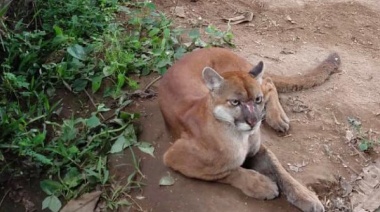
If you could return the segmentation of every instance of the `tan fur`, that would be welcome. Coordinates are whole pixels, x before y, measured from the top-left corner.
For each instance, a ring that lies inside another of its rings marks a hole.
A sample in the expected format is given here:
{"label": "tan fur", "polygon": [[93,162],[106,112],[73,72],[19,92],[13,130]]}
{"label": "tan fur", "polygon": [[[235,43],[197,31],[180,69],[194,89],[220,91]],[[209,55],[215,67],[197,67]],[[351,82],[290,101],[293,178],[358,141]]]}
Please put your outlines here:
{"label": "tan fur", "polygon": [[[195,51],[186,55],[174,64],[162,78],[159,88],[159,104],[166,124],[175,142],[164,155],[164,164],[189,177],[211,181],[216,181],[229,184],[239,189],[247,195],[260,199],[272,199],[279,195],[278,187],[284,192],[290,202],[304,211],[324,211],[323,206],[315,194],[292,178],[281,165],[273,154],[261,143],[260,136],[261,115],[265,105],[267,110],[266,119],[268,124],[278,130],[286,131],[289,127],[289,120],[279,102],[276,88],[282,91],[297,88],[307,88],[317,85],[320,81],[314,83],[306,81],[301,85],[292,85],[291,80],[287,81],[280,77],[275,76],[263,78],[262,84],[259,75],[255,77],[248,73],[254,67],[245,60],[227,50],[218,48],[210,48]],[[205,67],[210,67],[220,74],[224,81],[220,87],[212,72],[203,71]],[[232,106],[230,99],[237,95],[242,100],[240,106]],[[319,75],[317,69],[324,70],[318,67],[310,72]],[[243,124],[244,120],[251,121],[254,125]],[[332,69],[333,65],[326,65],[327,69]],[[253,104],[255,109],[246,110]],[[250,130],[245,131],[246,126],[251,126]],[[264,101],[258,101],[263,94]],[[298,83],[303,82],[295,79],[294,82]],[[242,167],[244,160],[246,162],[244,168]],[[232,122],[230,117],[235,117]]]}
{"label": "tan fur", "polygon": [[336,53],[332,53],[321,63],[316,67],[310,70],[305,74],[301,75],[287,76],[279,76],[268,73],[265,74],[266,84],[264,88],[264,92],[266,92],[266,108],[267,106],[266,122],[273,128],[278,131],[283,132],[287,131],[289,128],[289,120],[280,103],[278,100],[278,92],[282,93],[287,92],[298,91],[308,89],[320,85],[326,81],[331,75],[340,71],[339,69],[341,62],[339,55]]}
{"label": "tan fur", "polygon": [[278,92],[289,92],[302,90],[314,87],[320,85],[326,81],[332,74],[339,72],[339,68],[341,63],[339,55],[336,53],[332,53],[321,63],[316,67],[303,75],[285,76],[279,76],[268,73],[266,76],[271,78],[276,87]]}

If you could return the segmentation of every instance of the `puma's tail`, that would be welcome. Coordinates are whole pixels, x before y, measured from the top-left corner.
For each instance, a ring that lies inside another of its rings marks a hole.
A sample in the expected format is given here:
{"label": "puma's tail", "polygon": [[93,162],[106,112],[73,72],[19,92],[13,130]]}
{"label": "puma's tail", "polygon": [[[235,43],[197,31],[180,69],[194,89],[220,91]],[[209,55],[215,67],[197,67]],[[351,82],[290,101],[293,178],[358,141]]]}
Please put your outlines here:
{"label": "puma's tail", "polygon": [[271,78],[276,87],[278,92],[284,93],[285,92],[298,91],[311,88],[322,84],[333,74],[339,72],[339,69],[341,62],[339,55],[337,53],[333,53],[314,69],[308,71],[306,74],[290,76],[283,76],[268,74],[265,76]]}

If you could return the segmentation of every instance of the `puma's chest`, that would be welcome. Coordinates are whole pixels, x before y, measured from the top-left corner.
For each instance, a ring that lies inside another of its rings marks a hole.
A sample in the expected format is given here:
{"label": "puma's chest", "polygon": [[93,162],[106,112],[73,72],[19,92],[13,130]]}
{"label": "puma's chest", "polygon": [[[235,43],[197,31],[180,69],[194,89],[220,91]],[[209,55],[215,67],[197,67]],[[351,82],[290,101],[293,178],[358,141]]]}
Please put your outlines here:
{"label": "puma's chest", "polygon": [[229,167],[234,168],[232,167],[237,167],[242,165],[245,159],[251,148],[251,145],[249,140],[249,136],[248,134],[246,135],[235,135],[234,137],[230,136],[229,135],[229,139],[225,141],[226,145],[225,153],[228,159],[229,159],[228,164]]}

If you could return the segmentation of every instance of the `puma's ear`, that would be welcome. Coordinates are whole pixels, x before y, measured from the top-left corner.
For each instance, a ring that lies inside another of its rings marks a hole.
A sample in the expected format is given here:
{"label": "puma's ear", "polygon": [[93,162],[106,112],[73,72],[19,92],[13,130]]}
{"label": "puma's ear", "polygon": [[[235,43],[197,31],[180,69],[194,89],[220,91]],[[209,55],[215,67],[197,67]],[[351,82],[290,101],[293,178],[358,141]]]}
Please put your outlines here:
{"label": "puma's ear", "polygon": [[254,77],[260,82],[262,82],[262,77],[264,72],[263,70],[263,66],[264,66],[262,61],[260,61],[249,73]]}
{"label": "puma's ear", "polygon": [[215,70],[209,67],[205,67],[203,70],[202,75],[203,78],[206,84],[206,85],[210,91],[212,91],[220,87],[224,80],[224,78],[218,74]]}

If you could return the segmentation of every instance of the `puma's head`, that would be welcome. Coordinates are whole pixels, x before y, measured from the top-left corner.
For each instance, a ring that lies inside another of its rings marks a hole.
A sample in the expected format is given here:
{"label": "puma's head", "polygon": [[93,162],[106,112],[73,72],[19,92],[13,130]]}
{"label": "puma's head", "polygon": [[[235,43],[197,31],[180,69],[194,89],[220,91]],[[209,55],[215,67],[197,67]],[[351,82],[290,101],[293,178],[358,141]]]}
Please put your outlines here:
{"label": "puma's head", "polygon": [[239,131],[252,131],[256,129],[260,126],[262,118],[262,113],[264,106],[263,98],[263,93],[261,89],[261,85],[263,72],[263,63],[261,62],[249,72],[236,71],[219,74],[213,69],[209,67],[204,68],[203,73],[203,78],[210,92],[211,98],[211,105],[214,116],[217,120],[228,123],[235,127]]}

